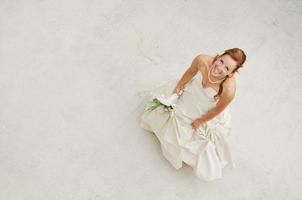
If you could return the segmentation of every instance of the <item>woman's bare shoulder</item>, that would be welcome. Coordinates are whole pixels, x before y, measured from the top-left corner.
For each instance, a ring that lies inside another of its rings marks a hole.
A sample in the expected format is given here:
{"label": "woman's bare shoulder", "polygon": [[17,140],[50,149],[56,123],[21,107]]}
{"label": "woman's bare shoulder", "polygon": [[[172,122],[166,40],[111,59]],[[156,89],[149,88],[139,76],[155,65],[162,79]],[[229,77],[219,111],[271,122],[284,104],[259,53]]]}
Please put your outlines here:
{"label": "woman's bare shoulder", "polygon": [[236,80],[234,76],[233,76],[229,78],[224,82],[223,86],[224,88],[222,93],[224,93],[221,95],[225,95],[229,97],[230,98],[234,98],[234,97],[236,93]]}
{"label": "woman's bare shoulder", "polygon": [[229,79],[228,77],[226,81],[225,81],[227,86],[230,87],[236,88],[236,79],[234,75],[234,74],[230,76],[229,75]]}
{"label": "woman's bare shoulder", "polygon": [[205,70],[203,69],[207,66],[210,66],[213,59],[213,57],[209,55],[205,54],[200,54],[197,56],[199,63],[198,68],[201,70]]}
{"label": "woman's bare shoulder", "polygon": [[203,60],[208,61],[212,59],[213,59],[213,57],[209,55],[205,54],[198,54],[198,56],[196,56]]}

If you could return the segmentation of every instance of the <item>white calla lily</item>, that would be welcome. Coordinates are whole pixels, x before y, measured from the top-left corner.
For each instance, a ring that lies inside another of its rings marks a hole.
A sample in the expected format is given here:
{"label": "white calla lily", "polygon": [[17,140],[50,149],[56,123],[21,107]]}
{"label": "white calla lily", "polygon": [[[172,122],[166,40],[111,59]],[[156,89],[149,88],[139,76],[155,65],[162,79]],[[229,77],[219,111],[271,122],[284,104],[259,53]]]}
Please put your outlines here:
{"label": "white calla lily", "polygon": [[175,105],[177,101],[178,95],[174,93],[174,94],[167,98],[167,96],[166,98],[164,94],[163,96],[163,94],[156,98],[161,102],[161,103],[167,106],[173,106]]}
{"label": "white calla lily", "polygon": [[162,94],[158,96],[153,96],[153,99],[150,103],[148,110],[151,111],[156,109],[160,107],[161,107],[166,111],[172,111],[170,110],[176,105],[179,95],[175,93],[168,97],[167,97],[163,94]]}

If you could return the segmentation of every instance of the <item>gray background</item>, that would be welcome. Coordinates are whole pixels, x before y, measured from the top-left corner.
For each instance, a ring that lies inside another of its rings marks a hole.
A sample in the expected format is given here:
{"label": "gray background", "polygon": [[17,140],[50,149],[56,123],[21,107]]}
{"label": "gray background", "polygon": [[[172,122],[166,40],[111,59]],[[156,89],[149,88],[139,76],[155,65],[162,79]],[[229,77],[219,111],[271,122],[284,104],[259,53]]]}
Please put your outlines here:
{"label": "gray background", "polygon": [[[252,200],[269,199],[302,199],[301,148],[302,135],[301,96],[302,70],[301,65],[302,45],[302,2],[297,0],[243,1],[175,0],[133,1],[60,0],[46,1],[30,0],[26,1],[0,0],[0,189],[0,199],[59,200],[143,199],[208,199]],[[188,165],[176,171],[165,159],[160,152],[159,143],[155,136],[139,128],[139,116],[144,106],[144,101],[138,93],[155,87],[171,79],[178,79],[190,65],[193,58],[201,53],[213,56],[233,47],[243,48],[247,55],[245,66],[236,76],[238,88],[235,100],[231,103],[232,123],[232,141],[238,164],[238,170],[224,169],[222,179],[211,182],[205,182],[198,179]]]}

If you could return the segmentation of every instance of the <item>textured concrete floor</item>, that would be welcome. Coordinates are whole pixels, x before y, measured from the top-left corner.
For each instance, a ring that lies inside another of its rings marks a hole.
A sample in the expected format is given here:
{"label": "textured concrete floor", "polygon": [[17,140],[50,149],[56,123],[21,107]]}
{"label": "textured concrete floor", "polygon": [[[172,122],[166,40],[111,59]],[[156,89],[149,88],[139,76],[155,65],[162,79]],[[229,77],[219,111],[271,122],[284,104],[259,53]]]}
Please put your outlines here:
{"label": "textured concrete floor", "polygon": [[[0,200],[99,200],[108,199],[175,200],[179,199],[234,200],[295,200],[302,199],[302,146],[302,104],[302,69],[301,65],[302,51],[302,2],[297,0],[245,1],[202,1],[176,0],[134,1],[58,0],[48,1],[30,0],[26,1],[0,0]],[[231,106],[233,123],[232,140],[238,163],[238,170],[224,169],[223,179],[212,182],[203,182],[196,177],[188,165],[177,171],[165,160],[160,151],[158,142],[155,136],[141,129],[138,124],[138,117],[145,104],[137,92],[150,89],[170,79],[180,78],[195,56],[201,53],[212,55],[234,47],[242,48],[247,53],[247,63],[237,76],[237,95]]]}

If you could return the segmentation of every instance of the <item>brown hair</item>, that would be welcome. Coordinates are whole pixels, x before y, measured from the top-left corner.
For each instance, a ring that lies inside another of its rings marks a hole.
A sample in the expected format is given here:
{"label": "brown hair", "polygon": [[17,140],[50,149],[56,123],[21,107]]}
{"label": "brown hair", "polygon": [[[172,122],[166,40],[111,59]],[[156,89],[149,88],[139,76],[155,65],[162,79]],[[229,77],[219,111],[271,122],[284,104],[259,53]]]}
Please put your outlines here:
{"label": "brown hair", "polygon": [[[222,57],[224,55],[228,55],[234,60],[237,62],[237,66],[233,71],[232,73],[238,72],[238,69],[242,67],[243,67],[243,63],[244,63],[246,59],[246,55],[245,55],[244,51],[238,48],[231,48],[233,49],[229,49],[225,50],[223,54],[221,55],[217,54],[214,58],[212,62],[212,64],[220,57]],[[230,77],[228,74],[226,77],[220,84],[218,93],[214,96],[215,100],[218,96],[219,97],[223,90],[223,84],[227,78],[231,78]]]}

